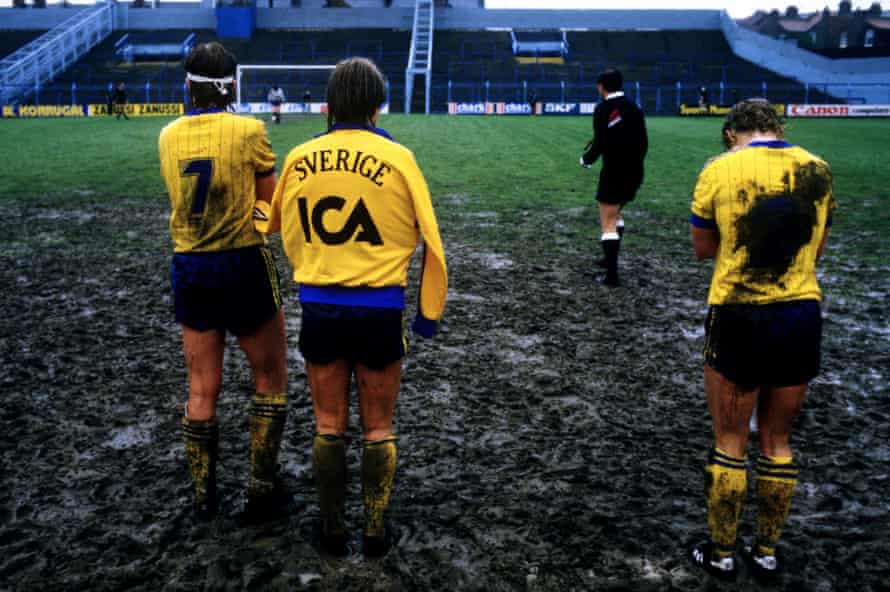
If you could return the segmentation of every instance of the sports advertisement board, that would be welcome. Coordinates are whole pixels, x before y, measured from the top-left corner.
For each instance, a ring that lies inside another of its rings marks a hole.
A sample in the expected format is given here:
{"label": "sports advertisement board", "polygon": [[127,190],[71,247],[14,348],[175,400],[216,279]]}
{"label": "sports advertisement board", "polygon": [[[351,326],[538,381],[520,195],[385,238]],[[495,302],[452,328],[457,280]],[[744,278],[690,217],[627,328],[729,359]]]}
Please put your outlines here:
{"label": "sports advertisement board", "polygon": [[548,103],[539,103],[542,107],[540,113],[547,115],[580,115],[580,103]]}
{"label": "sports advertisement board", "polygon": [[[2,118],[14,118],[93,117],[109,115],[107,104],[73,104],[71,105],[7,105],[2,107]],[[184,106],[180,103],[130,103],[125,106],[125,113],[130,117],[159,116],[175,116],[184,114]]]}
{"label": "sports advertisement board", "polygon": [[[732,105],[709,105],[706,107],[701,107],[696,104],[693,105],[681,104],[679,112],[680,116],[716,116],[723,117],[727,115]],[[785,104],[775,103],[771,104],[779,116],[784,116],[786,108]]]}
{"label": "sports advertisement board", "polygon": [[7,105],[2,107],[2,116],[5,118],[31,118],[54,117],[83,117],[87,116],[86,105],[76,104],[72,105]]}
{"label": "sports advertisement board", "polygon": [[890,117],[890,104],[857,105],[839,104],[788,104],[786,113],[787,117],[803,118],[848,117]]}
{"label": "sports advertisement board", "polygon": [[558,103],[538,102],[534,104],[534,108],[528,103],[506,102],[449,102],[448,107],[448,113],[452,115],[579,115],[592,114],[597,103]]}
{"label": "sports advertisement board", "polygon": [[[305,113],[318,114],[327,114],[327,102],[316,102],[308,104],[308,111],[305,103],[299,102],[288,102],[281,104],[281,114],[301,114]],[[273,112],[271,106],[268,102],[250,102],[243,103],[238,107],[237,112],[244,114],[264,114]],[[386,103],[380,107],[380,114],[389,114],[389,105]]]}
{"label": "sports advertisement board", "polygon": [[[184,105],[181,103],[127,103],[124,107],[124,112],[130,117],[161,116],[176,116],[184,114]],[[109,115],[107,104],[91,104],[87,106],[87,112],[89,116],[102,116]],[[114,107],[111,113],[114,114]]]}
{"label": "sports advertisement board", "polygon": [[479,115],[494,114],[494,103],[474,102],[452,102],[448,104],[449,110],[449,114],[454,115]]}

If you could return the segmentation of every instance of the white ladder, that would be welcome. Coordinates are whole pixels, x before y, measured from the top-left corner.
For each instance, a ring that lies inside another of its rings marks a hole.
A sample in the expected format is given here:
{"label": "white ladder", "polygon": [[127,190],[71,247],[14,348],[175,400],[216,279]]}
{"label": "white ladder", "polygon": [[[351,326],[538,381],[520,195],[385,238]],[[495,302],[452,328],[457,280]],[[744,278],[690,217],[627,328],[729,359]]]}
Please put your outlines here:
{"label": "white ladder", "polygon": [[430,114],[430,105],[434,19],[434,0],[416,0],[411,45],[408,65],[406,71],[405,98],[405,113],[410,113],[414,86],[414,75],[425,75],[425,113]]}
{"label": "white ladder", "polygon": [[109,2],[103,2],[82,10],[44,34],[8,56],[0,62],[0,104],[9,104],[16,100],[26,99],[33,93],[39,93],[41,85],[48,83],[71,66],[112,33],[114,21],[114,6]]}

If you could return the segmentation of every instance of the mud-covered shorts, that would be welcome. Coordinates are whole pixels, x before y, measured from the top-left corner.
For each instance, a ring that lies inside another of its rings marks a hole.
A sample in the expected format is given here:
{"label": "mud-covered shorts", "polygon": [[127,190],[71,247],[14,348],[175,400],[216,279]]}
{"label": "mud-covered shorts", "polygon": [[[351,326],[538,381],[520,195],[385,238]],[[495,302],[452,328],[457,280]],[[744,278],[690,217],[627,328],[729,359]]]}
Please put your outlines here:
{"label": "mud-covered shorts", "polygon": [[174,255],[171,267],[171,275],[174,297],[175,318],[180,324],[199,331],[214,330],[226,330],[237,336],[248,335],[274,315],[280,307],[279,278],[273,257],[268,247],[256,247],[201,253],[178,253]]}
{"label": "mud-covered shorts", "polygon": [[729,380],[744,388],[794,386],[808,383],[818,375],[820,367],[822,323],[819,301],[803,300],[763,305],[715,305],[710,308],[706,320],[705,362]]}
{"label": "mud-covered shorts", "polygon": [[327,364],[340,359],[346,360],[351,364],[360,363],[371,369],[379,370],[404,357],[407,348],[402,319],[402,310],[396,309],[309,302],[302,302],[302,324],[299,339],[300,352],[307,361],[317,364]]}

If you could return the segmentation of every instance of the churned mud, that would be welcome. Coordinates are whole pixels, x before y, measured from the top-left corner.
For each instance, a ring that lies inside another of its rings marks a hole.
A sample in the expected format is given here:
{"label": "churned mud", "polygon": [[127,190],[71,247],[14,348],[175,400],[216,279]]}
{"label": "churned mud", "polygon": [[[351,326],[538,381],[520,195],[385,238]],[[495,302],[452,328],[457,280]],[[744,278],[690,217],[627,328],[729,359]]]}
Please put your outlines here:
{"label": "churned mud", "polygon": [[[247,363],[234,345],[227,355],[221,404],[221,516],[207,525],[193,522],[179,423],[187,387],[178,329],[172,318],[165,206],[136,201],[102,202],[84,196],[64,201],[0,202],[0,588],[6,590],[705,590],[717,585],[688,566],[685,547],[705,536],[702,469],[710,443],[710,426],[703,399],[700,355],[709,267],[692,261],[685,220],[660,218],[631,209],[622,254],[622,288],[610,291],[597,283],[593,209],[469,213],[458,196],[440,201],[440,220],[449,258],[451,289],[445,321],[435,341],[412,339],[397,416],[399,466],[390,517],[399,530],[399,546],[381,561],[321,559],[311,543],[317,512],[310,467],[311,407],[296,341],[300,320],[293,285],[285,281],[290,352],[289,418],[281,459],[286,485],[296,495],[297,511],[282,522],[241,528],[235,523],[247,474],[247,406],[252,387]],[[890,314],[890,267],[858,265],[852,244],[834,241],[822,267],[825,325],[823,373],[813,386],[793,440],[803,469],[782,548],[788,569],[775,589],[890,591]],[[349,456],[351,478],[348,519],[359,542],[361,514],[358,472],[360,433],[353,427]],[[742,540],[750,539],[754,515],[751,497],[743,515]],[[721,589],[755,589],[744,572],[738,582]],[[282,277],[290,277],[275,240]]]}

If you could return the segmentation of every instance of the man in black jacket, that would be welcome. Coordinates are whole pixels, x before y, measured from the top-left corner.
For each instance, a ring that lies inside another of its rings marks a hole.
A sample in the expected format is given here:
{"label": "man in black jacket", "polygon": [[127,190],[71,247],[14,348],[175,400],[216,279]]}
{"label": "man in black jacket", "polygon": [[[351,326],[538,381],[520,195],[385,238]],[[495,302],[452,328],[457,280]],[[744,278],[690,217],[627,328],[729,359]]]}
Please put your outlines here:
{"label": "man in black jacket", "polygon": [[620,285],[618,274],[618,256],[621,238],[624,232],[624,221],[621,215],[622,208],[633,199],[643,180],[644,162],[648,147],[648,141],[644,116],[639,107],[622,93],[623,77],[619,70],[608,69],[598,77],[598,91],[603,100],[596,107],[593,117],[594,136],[581,158],[581,165],[588,169],[602,155],[603,160],[596,197],[599,207],[602,234],[601,243],[605,257],[596,263],[607,270],[603,284],[614,287]]}
{"label": "man in black jacket", "polygon": [[113,93],[113,100],[115,107],[116,118],[118,121],[122,115],[126,121],[130,118],[126,115],[127,96],[124,82],[120,82]]}

